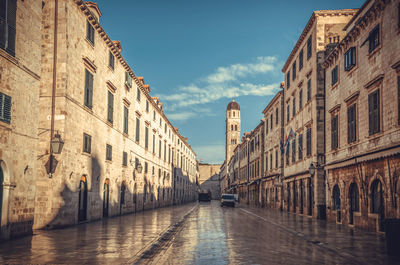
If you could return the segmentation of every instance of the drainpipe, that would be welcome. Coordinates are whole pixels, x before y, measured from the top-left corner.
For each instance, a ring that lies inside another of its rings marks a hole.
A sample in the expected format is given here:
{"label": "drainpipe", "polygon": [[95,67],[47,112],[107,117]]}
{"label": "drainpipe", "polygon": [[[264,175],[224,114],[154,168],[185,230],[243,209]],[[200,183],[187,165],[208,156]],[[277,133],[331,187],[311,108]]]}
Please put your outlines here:
{"label": "drainpipe", "polygon": [[[58,0],[55,0],[54,23],[54,37],[53,58],[53,80],[52,84],[51,111],[51,119],[50,140],[50,168],[52,167],[53,157],[53,151],[51,147],[51,142],[53,138],[54,134],[54,125],[55,107],[55,103],[56,81],[56,77],[57,73],[56,69],[57,57],[57,43],[58,23],[57,25],[58,19]],[[50,171],[50,178],[52,174],[50,169]]]}

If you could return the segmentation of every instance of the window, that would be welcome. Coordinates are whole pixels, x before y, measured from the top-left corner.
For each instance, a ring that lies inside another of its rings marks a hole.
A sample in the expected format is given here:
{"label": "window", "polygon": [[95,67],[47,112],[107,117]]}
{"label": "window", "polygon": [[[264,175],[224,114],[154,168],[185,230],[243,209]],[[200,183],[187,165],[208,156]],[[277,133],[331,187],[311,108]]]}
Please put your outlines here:
{"label": "window", "polygon": [[336,84],[338,80],[338,67],[337,65],[332,69],[331,74],[331,84],[332,86]]}
{"label": "window", "polygon": [[303,149],[302,151],[303,145],[303,135],[301,134],[299,134],[298,139],[298,159],[301,160],[302,160],[303,156]]}
{"label": "window", "polygon": [[233,117],[235,117],[235,111],[233,111]]}
{"label": "window", "polygon": [[1,0],[0,3],[0,48],[5,50],[8,53],[13,56],[15,56],[15,47],[16,25],[16,20],[17,0]]}
{"label": "window", "polygon": [[136,137],[135,139],[138,144],[140,140],[140,122],[139,118],[136,118]]}
{"label": "window", "polygon": [[162,118],[160,116],[160,127],[162,127]]}
{"label": "window", "polygon": [[308,128],[306,132],[306,154],[307,156],[311,156],[311,128]]}
{"label": "window", "polygon": [[123,152],[123,160],[122,164],[123,166],[127,166],[127,152]]}
{"label": "window", "polygon": [[356,141],[356,104],[351,105],[353,106],[348,107],[347,113],[348,121],[348,143],[350,143]]}
{"label": "window", "polygon": [[288,71],[287,74],[287,79],[286,77],[287,81],[287,89],[291,88],[290,87],[290,71]]}
{"label": "window", "polygon": [[312,36],[310,36],[307,41],[307,59],[309,59],[311,57],[312,53]]}
{"label": "window", "polygon": [[275,111],[276,115],[275,114],[276,122],[277,126],[279,122],[279,115],[278,117],[279,113],[278,114],[279,111],[277,107]]}
{"label": "window", "polygon": [[141,99],[141,93],[139,87],[137,87],[137,100],[140,101]]}
{"label": "window", "polygon": [[292,80],[295,80],[296,76],[296,61],[295,61],[292,66]]}
{"label": "window", "polygon": [[295,154],[296,152],[296,141],[294,138],[292,141],[292,162],[294,163],[296,160]]}
{"label": "window", "polygon": [[148,140],[149,140],[148,138],[149,134],[148,136],[149,130],[149,128],[147,127],[145,127],[145,148],[148,149]]}
{"label": "window", "polygon": [[114,56],[110,50],[109,53],[109,67],[114,70]]}
{"label": "window", "polygon": [[371,135],[380,132],[380,105],[379,90],[378,90],[374,92],[370,94],[369,94],[368,98],[369,112],[369,135]]}
{"label": "window", "polygon": [[128,127],[129,115],[129,111],[127,107],[125,105],[124,108],[124,133],[127,134],[128,134]]}
{"label": "window", "polygon": [[268,119],[266,119],[265,124],[265,129],[267,135],[268,133],[269,126],[268,123]]}
{"label": "window", "polygon": [[155,168],[156,167],[152,166],[152,175],[156,174],[155,173]]}
{"label": "window", "polygon": [[290,106],[288,102],[287,107],[287,122],[289,122],[290,118]]}
{"label": "window", "polygon": [[84,99],[84,103],[88,108],[92,109],[92,105],[93,89],[93,76],[86,68],[85,70],[85,84]]}
{"label": "window", "polygon": [[155,136],[153,133],[153,146],[152,144],[153,148],[153,154],[155,154]]}
{"label": "window", "polygon": [[84,133],[83,136],[83,152],[88,153],[90,154],[91,152],[91,136],[87,134]]}
{"label": "window", "polygon": [[238,126],[236,124],[235,126],[235,131],[239,130],[238,129]]}
{"label": "window", "polygon": [[87,25],[86,38],[93,46],[94,44],[94,29],[90,22],[88,21],[87,20]]}
{"label": "window", "polygon": [[133,87],[132,86],[132,77],[131,77],[129,72],[125,72],[125,85],[129,88]]}
{"label": "window", "polygon": [[275,154],[275,168],[278,168],[278,152],[276,149]]}
{"label": "window", "polygon": [[290,142],[287,143],[286,156],[286,165],[289,165],[289,154],[290,146]]}
{"label": "window", "polygon": [[8,123],[10,123],[11,119],[11,105],[12,107],[11,97],[7,95],[0,92],[0,121]]}
{"label": "window", "polygon": [[264,171],[268,171],[268,154],[266,154],[265,159],[265,166],[266,170]]}
{"label": "window", "polygon": [[161,158],[161,154],[162,148],[161,140],[159,140],[159,158]]}
{"label": "window", "polygon": [[338,115],[334,115],[336,116],[332,116],[331,121],[331,149],[333,150],[338,148]]}
{"label": "window", "polygon": [[233,131],[234,126],[231,124],[231,131]]}
{"label": "window", "polygon": [[344,67],[345,71],[348,71],[354,67],[356,63],[356,48],[354,47],[350,47],[346,53],[345,52],[345,56]]}
{"label": "window", "polygon": [[146,111],[148,114],[149,110],[149,101],[146,100]]}
{"label": "window", "polygon": [[168,152],[168,163],[172,162],[171,161],[171,148],[169,145]]}
{"label": "window", "polygon": [[293,99],[293,118],[295,116],[296,110],[296,101],[294,97]]}
{"label": "window", "polygon": [[311,80],[310,78],[307,82],[307,101],[308,103],[311,99]]}
{"label": "window", "polygon": [[113,123],[113,108],[114,94],[113,96],[112,92],[108,91],[108,105],[107,120],[108,122]]}
{"label": "window", "polygon": [[379,46],[380,42],[379,37],[379,25],[377,25],[369,34],[368,40],[369,44],[369,52],[372,52],[375,48]]}
{"label": "window", "polygon": [[300,89],[299,94],[299,111],[302,107],[303,103],[303,94],[302,89]]}
{"label": "window", "polygon": [[111,161],[112,159],[112,146],[107,144],[106,147],[106,160]]}
{"label": "window", "polygon": [[153,120],[156,121],[156,113],[157,112],[153,111]]}
{"label": "window", "polygon": [[303,67],[303,49],[301,49],[299,53],[299,72]]}
{"label": "window", "polygon": [[144,171],[145,174],[149,173],[148,172],[148,162],[145,162]]}
{"label": "window", "polygon": [[167,132],[167,124],[165,122],[164,127],[164,131],[166,135]]}
{"label": "window", "polygon": [[274,124],[274,120],[272,116],[272,112],[270,116],[271,117],[269,117],[271,121],[271,131],[272,129],[272,125]]}
{"label": "window", "polygon": [[273,166],[273,160],[272,153],[271,151],[270,158],[270,170],[272,170]]}

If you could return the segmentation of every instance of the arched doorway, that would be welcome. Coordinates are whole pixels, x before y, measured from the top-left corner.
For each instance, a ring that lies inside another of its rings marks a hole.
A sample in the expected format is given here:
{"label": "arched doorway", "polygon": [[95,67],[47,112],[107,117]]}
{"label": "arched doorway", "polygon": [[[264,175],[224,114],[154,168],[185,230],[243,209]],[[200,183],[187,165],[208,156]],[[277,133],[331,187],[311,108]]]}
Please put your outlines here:
{"label": "arched doorway", "polygon": [[290,212],[290,202],[291,198],[290,187],[290,183],[288,183],[287,188],[287,211]]}
{"label": "arched doorway", "polygon": [[109,185],[109,179],[107,178],[104,183],[103,192],[103,217],[108,217],[109,215],[109,192],[110,194]]}
{"label": "arched doorway", "polygon": [[297,207],[297,188],[296,181],[294,181],[293,184],[293,196],[294,194],[293,203],[293,212],[296,213]]}
{"label": "arched doorway", "polygon": [[120,203],[120,215],[122,214],[123,210],[123,206],[125,203],[125,197],[126,185],[124,180],[121,185]]}
{"label": "arched doorway", "polygon": [[88,220],[87,219],[87,197],[88,193],[87,186],[87,180],[86,176],[81,176],[79,188],[79,203],[78,220],[79,222]]}
{"label": "arched doorway", "polygon": [[349,193],[350,208],[349,211],[349,224],[354,224],[354,212],[359,212],[359,193],[357,184],[353,182],[350,186]]}
{"label": "arched doorway", "polygon": [[334,211],[336,211],[336,218],[337,222],[341,222],[341,213],[340,209],[341,205],[340,196],[340,190],[338,185],[336,184],[333,189],[332,197],[332,201],[333,205],[332,206]]}
{"label": "arched doorway", "polygon": [[300,214],[303,214],[303,210],[304,198],[304,193],[303,180],[300,180]]}
{"label": "arched doorway", "polygon": [[378,215],[378,227],[379,231],[383,231],[384,230],[383,226],[384,216],[384,210],[385,212],[384,206],[383,189],[381,181],[379,179],[375,179],[377,180],[374,180],[371,186],[371,213],[377,213]]}
{"label": "arched doorway", "polygon": [[309,177],[307,190],[308,194],[308,215],[311,216],[312,216],[312,212],[313,198],[312,183],[312,179],[310,178]]}
{"label": "arched doorway", "polygon": [[133,195],[133,202],[135,209],[135,213],[137,210],[137,185],[135,182],[134,186]]}
{"label": "arched doorway", "polygon": [[3,195],[3,185],[4,179],[3,170],[0,164],[0,223],[1,225],[2,215],[2,211]]}

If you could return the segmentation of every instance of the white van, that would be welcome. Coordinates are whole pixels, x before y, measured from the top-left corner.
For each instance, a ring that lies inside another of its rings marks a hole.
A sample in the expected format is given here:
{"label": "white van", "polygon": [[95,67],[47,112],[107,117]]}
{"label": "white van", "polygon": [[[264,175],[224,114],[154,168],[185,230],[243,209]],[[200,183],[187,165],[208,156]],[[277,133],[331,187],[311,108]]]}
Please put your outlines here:
{"label": "white van", "polygon": [[235,207],[235,201],[236,203],[235,195],[233,194],[222,194],[221,199],[221,207],[226,206],[230,206]]}

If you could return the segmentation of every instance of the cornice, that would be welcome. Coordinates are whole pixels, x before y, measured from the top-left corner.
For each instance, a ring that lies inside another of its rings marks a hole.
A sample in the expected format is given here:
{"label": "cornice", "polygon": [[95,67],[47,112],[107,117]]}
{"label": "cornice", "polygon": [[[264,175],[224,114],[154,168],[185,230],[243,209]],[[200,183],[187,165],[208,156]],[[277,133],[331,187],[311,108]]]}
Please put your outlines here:
{"label": "cornice", "polygon": [[265,114],[270,110],[277,100],[281,97],[283,92],[282,91],[281,89],[274,97],[270,102],[265,108],[262,113]]}

